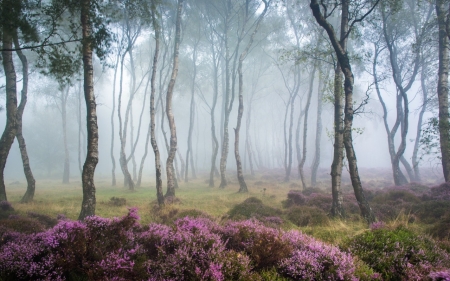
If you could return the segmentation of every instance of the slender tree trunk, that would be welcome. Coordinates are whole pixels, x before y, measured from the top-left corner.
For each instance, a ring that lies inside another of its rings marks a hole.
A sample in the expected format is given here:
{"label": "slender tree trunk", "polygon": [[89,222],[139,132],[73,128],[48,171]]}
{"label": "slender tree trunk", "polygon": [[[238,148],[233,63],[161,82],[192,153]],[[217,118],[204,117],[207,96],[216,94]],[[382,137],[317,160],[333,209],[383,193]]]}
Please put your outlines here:
{"label": "slender tree trunk", "polygon": [[166,112],[169,123],[170,131],[171,135],[170,140],[170,148],[168,157],[166,163],[167,185],[167,189],[165,197],[175,197],[175,179],[173,165],[174,160],[177,148],[177,139],[175,122],[174,117],[172,110],[172,101],[173,91],[175,84],[178,71],[178,61],[179,49],[181,33],[181,16],[183,1],[185,0],[178,0],[177,10],[176,29],[174,48],[174,52],[172,73],[170,81],[168,87],[166,98]]}
{"label": "slender tree trunk", "polygon": [[250,130],[251,119],[252,103],[252,98],[249,103],[249,108],[247,112],[246,127],[246,139],[245,143],[246,147],[246,151],[248,156],[250,171],[252,176],[256,175],[255,174],[253,164],[253,158],[251,141]]}
{"label": "slender tree trunk", "polygon": [[66,93],[64,93],[62,89],[61,92],[61,110],[62,124],[63,132],[64,154],[64,158],[63,183],[65,184],[69,183],[70,173],[70,159],[68,146],[67,141],[67,114],[66,110],[67,104],[67,100],[69,93],[69,88],[67,85]]}
{"label": "slender tree trunk", "polygon": [[440,142],[442,166],[444,178],[446,182],[450,181],[450,123],[449,116],[448,93],[448,76],[449,68],[448,47],[449,49],[448,39],[449,35],[447,30],[450,30],[449,10],[446,9],[445,5],[448,1],[440,0],[436,0],[436,12],[438,21],[439,35],[439,58],[438,81],[437,89],[439,108],[439,126]]}
{"label": "slender tree trunk", "polygon": [[212,156],[211,154],[211,165],[209,181],[209,187],[214,187],[215,183],[214,182],[214,176],[217,171],[216,163],[219,147],[218,139],[217,139],[215,127],[215,108],[216,108],[219,89],[218,82],[219,77],[218,76],[218,67],[219,60],[215,51],[214,41],[211,44],[211,51],[213,58],[213,65],[214,83],[213,88],[214,86],[213,100],[210,112],[211,120]]}
{"label": "slender tree trunk", "polygon": [[[285,177],[284,181],[288,182],[290,181],[290,177],[292,165],[292,133],[293,127],[294,109],[295,99],[297,95],[293,91],[290,96],[288,103],[286,106],[286,108],[284,125],[285,151]],[[289,118],[289,123],[288,136],[286,139],[286,130],[287,116],[289,111],[290,111]]]}
{"label": "slender tree trunk", "polygon": [[[191,89],[190,113],[190,118],[188,135],[185,167],[184,181],[187,182],[189,181],[189,160],[192,159],[191,150],[192,152],[192,133],[194,125],[194,113],[195,107],[194,109],[195,97],[194,99],[195,93],[195,86],[197,71],[196,61],[197,59],[197,46],[199,41],[197,41],[194,45],[192,57],[193,65],[193,73]],[[192,164],[192,169],[194,169],[194,167]]]}
{"label": "slender tree trunk", "polygon": [[160,36],[161,30],[159,22],[156,17],[157,16],[156,9],[156,0],[152,0],[151,5],[152,11],[152,20],[155,31],[155,49],[153,61],[151,80],[150,110],[151,120],[150,124],[151,128],[151,144],[154,152],[155,158],[156,189],[158,205],[163,207],[164,203],[164,199],[162,187],[162,171],[161,167],[160,154],[156,139],[156,132],[155,128],[156,124],[155,115],[155,99],[156,85],[155,81],[156,77],[156,73],[158,62],[159,53],[160,45]]}
{"label": "slender tree trunk", "polygon": [[343,104],[342,81],[342,75],[339,63],[338,63],[335,69],[334,78],[334,140],[333,161],[331,167],[332,195],[332,206],[331,213],[333,217],[341,218],[345,217],[345,214],[343,206],[343,200],[341,188],[341,184],[343,164],[344,155],[343,132],[343,126],[342,122],[343,118]]}
{"label": "slender tree trunk", "polygon": [[117,72],[120,58],[120,53],[117,54],[117,59],[114,70],[113,87],[112,97],[112,101],[111,124],[111,143],[110,154],[112,165],[112,171],[111,169],[112,177],[112,186],[116,186],[116,177],[115,173],[116,167],[116,162],[114,154],[115,129],[114,118],[115,113],[116,85]]}
{"label": "slender tree trunk", "polygon": [[[78,131],[78,152],[77,154],[78,166],[80,174],[81,176],[82,172],[81,152],[82,142],[82,117],[81,119],[82,112],[81,108],[82,100],[82,90],[81,81],[80,79],[79,88],[77,101],[78,109],[77,113]],[[113,160],[113,166],[115,166],[115,162]],[[115,173],[113,177],[115,183]]]}
{"label": "slender tree trunk", "polygon": [[242,166],[241,160],[239,152],[239,136],[242,118],[244,109],[243,102],[243,82],[242,65],[245,55],[243,57],[242,54],[239,63],[238,69],[239,81],[239,100],[238,111],[237,124],[235,130],[234,128],[235,134],[235,141],[234,145],[235,147],[234,152],[236,161],[237,169],[237,176],[240,187],[238,193],[244,193],[248,192],[248,188],[243,175]]}
{"label": "slender tree trunk", "polygon": [[126,55],[126,51],[121,58],[121,66],[119,86],[118,107],[119,131],[120,146],[120,150],[119,163],[124,176],[124,187],[128,187],[130,190],[134,190],[134,183],[128,169],[127,162],[127,158],[125,153],[126,141],[126,126],[123,125],[127,123],[122,121],[121,104],[122,104],[123,82],[123,74],[124,60]]}
{"label": "slender tree trunk", "polygon": [[422,104],[417,124],[417,129],[412,158],[412,162],[414,173],[414,181],[418,182],[422,181],[420,173],[419,165],[419,161],[418,154],[422,130],[423,118],[424,114],[425,114],[428,103],[428,88],[425,80],[427,76],[428,69],[427,62],[423,58],[423,52],[422,55],[422,63],[421,74],[420,81],[421,79],[422,100]]}
{"label": "slender tree trunk", "polygon": [[25,107],[27,102],[28,84],[28,62],[26,57],[23,53],[19,48],[20,47],[17,35],[17,33],[14,33],[13,36],[14,45],[17,50],[16,51],[22,64],[22,74],[23,72],[22,83],[21,99],[17,111],[17,128],[16,137],[18,141],[23,165],[24,172],[27,182],[27,189],[24,195],[21,200],[21,203],[27,203],[32,201],[34,196],[35,190],[35,180],[31,170],[25,140],[22,133],[22,118]]}
{"label": "slender tree trunk", "polygon": [[[4,131],[0,139],[0,201],[7,201],[6,190],[4,180],[4,171],[8,154],[16,136],[17,128],[17,101],[16,78],[16,74],[13,61],[12,51],[8,51],[2,50],[2,60],[6,82],[5,86],[6,94],[6,123]],[[4,27],[2,37],[2,45],[3,49],[12,49],[12,36],[9,31]]]}
{"label": "slender tree trunk", "polygon": [[92,54],[92,49],[90,37],[91,36],[90,15],[90,0],[81,0],[81,14],[82,36],[83,40],[82,47],[83,60],[84,78],[84,91],[86,103],[87,121],[87,131],[88,137],[87,154],[83,169],[82,179],[83,193],[83,200],[79,220],[84,220],[86,217],[95,215],[96,200],[95,195],[94,174],[96,166],[98,162],[98,131],[96,109],[96,104],[94,92]]}
{"label": "slender tree trunk", "polygon": [[321,152],[320,148],[322,131],[322,122],[323,94],[326,90],[326,83],[329,73],[326,69],[326,73],[322,73],[322,75],[319,75],[319,88],[317,108],[316,130],[315,143],[315,151],[313,163],[311,169],[311,184],[313,187],[317,186],[317,174],[318,168],[320,164]]}
{"label": "slender tree trunk", "polygon": [[[141,186],[142,176],[145,160],[148,154],[148,145],[150,140],[151,126],[150,122],[147,131],[146,139],[144,147],[144,153],[141,159],[138,172],[136,186],[139,187]],[[144,111],[146,107],[146,100],[148,87],[151,82],[151,77],[149,77],[148,81],[147,81],[144,93],[144,100],[143,105],[140,116],[139,125],[139,132],[141,126],[142,118]]]}
{"label": "slender tree trunk", "polygon": [[[132,165],[132,178],[134,182],[137,180],[136,159],[135,160],[134,147],[134,141],[135,143],[134,136],[134,127],[133,108],[132,104],[131,103],[130,114],[130,149],[132,152],[129,157],[131,157]],[[144,104],[145,106],[145,101]]]}
{"label": "slender tree trunk", "polygon": [[313,68],[311,75],[308,95],[307,100],[304,111],[303,137],[303,145],[302,158],[299,164],[298,170],[299,170],[303,188],[307,188],[304,173],[304,165],[306,161],[307,149],[307,137],[308,121],[309,109],[311,102],[311,98],[312,96],[315,77],[316,67],[317,69],[317,65],[315,62]]}

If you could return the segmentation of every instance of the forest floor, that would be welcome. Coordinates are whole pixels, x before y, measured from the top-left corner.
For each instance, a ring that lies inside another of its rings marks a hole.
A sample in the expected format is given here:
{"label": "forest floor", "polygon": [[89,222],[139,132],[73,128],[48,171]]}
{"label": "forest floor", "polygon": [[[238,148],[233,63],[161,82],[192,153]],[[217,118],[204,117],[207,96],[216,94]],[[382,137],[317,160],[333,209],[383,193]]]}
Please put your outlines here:
{"label": "forest floor", "polygon": [[[196,179],[190,179],[188,183],[181,181],[175,195],[180,201],[169,205],[163,210],[159,210],[156,206],[156,193],[154,180],[148,179],[133,191],[128,190],[121,185],[111,186],[110,179],[102,178],[96,179],[96,215],[107,218],[121,217],[127,214],[130,207],[137,207],[143,225],[152,222],[166,222],[170,217],[177,218],[184,214],[188,215],[194,210],[202,212],[218,222],[225,219],[230,218],[230,210],[251,197],[258,198],[264,205],[277,211],[272,215],[284,217],[284,222],[280,226],[285,229],[299,229],[324,241],[335,243],[344,238],[361,232],[369,227],[358,215],[358,210],[353,207],[348,211],[348,217],[344,220],[325,220],[318,214],[307,214],[314,217],[308,222],[294,222],[286,218],[289,214],[289,206],[285,204],[290,191],[304,191],[300,180],[294,175],[289,182],[284,182],[284,170],[273,170],[251,176],[247,174],[246,181],[249,189],[249,193],[237,193],[239,187],[236,180],[231,179],[228,186],[223,189],[218,188],[221,179],[216,178],[216,187],[212,188],[208,187],[207,175],[201,175]],[[26,189],[26,182],[12,182],[6,184],[9,201],[17,213],[23,215],[33,212],[53,217],[61,215],[74,220],[78,219],[82,197],[82,182],[73,178],[69,184],[63,184],[58,180],[37,180],[35,197],[33,203],[23,204],[19,203]],[[390,170],[385,169],[361,169],[363,187],[368,190],[370,199],[377,190],[393,189]],[[411,221],[411,217],[415,217],[408,204],[399,206],[388,219],[384,217],[378,219],[396,224]],[[331,199],[330,180],[329,171],[323,169],[318,174],[317,188],[324,197]],[[440,185],[440,178],[431,170],[427,170],[422,174],[427,175],[420,185],[429,187]],[[344,170],[342,185],[344,196],[352,199],[352,189],[350,181]],[[322,208],[325,214],[329,202],[323,202],[324,198],[310,200],[309,206]],[[415,228],[422,232],[426,227],[416,221]],[[252,213],[236,218],[243,219],[256,215]],[[227,171],[230,178],[234,175],[233,171]],[[121,183],[121,179],[117,179],[117,183]],[[399,198],[403,202],[405,198]]]}

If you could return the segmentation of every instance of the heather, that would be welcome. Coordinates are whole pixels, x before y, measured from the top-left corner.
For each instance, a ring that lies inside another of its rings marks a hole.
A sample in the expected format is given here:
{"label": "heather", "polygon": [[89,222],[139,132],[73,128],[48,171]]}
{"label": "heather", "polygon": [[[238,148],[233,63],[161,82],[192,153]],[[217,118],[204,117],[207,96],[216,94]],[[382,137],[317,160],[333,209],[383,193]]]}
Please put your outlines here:
{"label": "heather", "polygon": [[351,255],[340,250],[336,247],[319,241],[298,231],[288,231],[267,227],[255,220],[250,220],[220,224],[206,218],[180,218],[172,225],[153,223],[146,225],[140,225],[136,209],[130,209],[129,213],[121,218],[107,219],[99,217],[90,217],[83,222],[67,220],[61,220],[57,225],[46,231],[33,233],[20,233],[12,231],[5,231],[1,233],[0,254],[0,280],[172,280],[263,280],[269,276],[277,276],[293,280],[310,280],[314,274],[314,280],[355,280],[355,266]]}

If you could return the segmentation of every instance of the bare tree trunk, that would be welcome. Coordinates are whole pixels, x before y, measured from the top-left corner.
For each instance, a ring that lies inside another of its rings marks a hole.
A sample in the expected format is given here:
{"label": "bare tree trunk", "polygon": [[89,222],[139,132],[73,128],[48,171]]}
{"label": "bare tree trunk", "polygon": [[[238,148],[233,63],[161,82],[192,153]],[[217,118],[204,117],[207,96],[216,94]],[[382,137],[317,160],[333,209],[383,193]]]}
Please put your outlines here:
{"label": "bare tree trunk", "polygon": [[[144,153],[141,159],[137,179],[136,186],[139,187],[141,186],[143,167],[144,169],[144,163],[146,158],[148,154],[148,146],[150,139],[151,124],[149,122],[149,125],[147,131],[146,139],[144,149]],[[146,100],[148,87],[151,81],[151,77],[149,77],[148,81],[147,81],[144,93],[144,100],[143,105],[140,116],[139,125],[139,131],[140,129],[143,115],[146,103],[145,102]],[[137,140],[136,143],[137,145]]]}
{"label": "bare tree trunk", "polygon": [[121,62],[121,69],[119,85],[118,108],[119,127],[120,149],[120,154],[119,161],[121,169],[124,175],[124,186],[129,188],[130,190],[134,190],[134,183],[128,169],[127,162],[127,158],[125,153],[126,139],[126,126],[123,127],[121,108],[123,88],[123,69],[126,52],[122,55]]}
{"label": "bare tree trunk", "polygon": [[250,171],[252,176],[256,175],[255,174],[253,164],[253,160],[252,149],[250,131],[251,118],[252,104],[252,98],[249,103],[249,108],[247,112],[246,127],[246,141],[245,141],[247,156],[248,156]]}
{"label": "bare tree trunk", "polygon": [[319,89],[318,96],[317,113],[316,126],[315,147],[315,151],[313,163],[311,169],[311,184],[314,188],[317,184],[317,173],[320,162],[321,154],[320,146],[321,142],[322,128],[322,122],[323,94],[326,90],[326,81],[328,80],[329,74],[328,70],[324,70],[327,72],[319,76]]}
{"label": "bare tree trunk", "polygon": [[[130,149],[132,152],[129,157],[131,157],[132,164],[132,168],[133,176],[132,178],[134,182],[137,180],[136,161],[135,159],[134,148],[134,141],[135,143],[134,136],[134,127],[133,108],[132,104],[131,103],[130,112]],[[145,101],[143,104],[144,104],[145,107]]]}
{"label": "bare tree trunk", "polygon": [[[82,112],[81,108],[82,100],[82,91],[81,80],[79,79],[80,80],[78,94],[77,103],[78,109],[77,113],[78,131],[78,151],[77,155],[78,165],[80,176],[82,173],[81,152],[82,142],[82,117],[81,119]],[[115,183],[115,177],[114,168],[113,171],[113,180]],[[113,162],[113,166],[115,167],[115,159]],[[114,114],[114,113],[115,112],[111,113]]]}
{"label": "bare tree trunk", "polygon": [[444,5],[448,2],[447,1],[441,0],[436,0],[436,12],[438,21],[439,35],[439,58],[438,81],[437,91],[439,107],[439,123],[440,143],[443,174],[446,182],[450,181],[450,127],[449,116],[448,93],[448,75],[449,69],[448,46],[448,40],[450,27],[449,12]]}
{"label": "bare tree trunk", "polygon": [[239,152],[239,136],[242,118],[244,109],[243,102],[243,82],[242,65],[245,55],[243,57],[241,53],[241,57],[239,61],[238,71],[239,75],[239,100],[238,111],[237,124],[235,130],[234,128],[235,134],[235,141],[234,145],[235,147],[234,152],[236,161],[237,169],[237,176],[240,187],[238,193],[244,193],[248,192],[248,188],[243,175],[242,166],[241,160]]}
{"label": "bare tree trunk", "polygon": [[[192,152],[192,134],[194,123],[195,105],[194,107],[195,100],[194,95],[195,97],[195,87],[197,71],[196,61],[197,59],[197,48],[199,41],[196,41],[193,48],[192,60],[193,62],[193,72],[191,90],[190,113],[190,118],[188,135],[185,167],[184,181],[187,182],[189,181],[189,164],[191,158],[192,160],[191,150]],[[192,169],[194,169],[194,167],[192,164]]]}
{"label": "bare tree trunk", "polygon": [[68,182],[69,184],[70,170],[70,159],[68,146],[67,141],[67,115],[66,110],[67,104],[67,100],[69,93],[69,86],[67,86],[65,94],[62,88],[61,91],[61,111],[62,123],[63,133],[64,153],[65,157],[64,158],[63,183],[67,184]]}
{"label": "bare tree trunk", "polygon": [[111,120],[111,142],[110,155],[112,164],[112,168],[111,173],[112,171],[112,186],[116,186],[116,177],[115,172],[116,166],[116,162],[114,154],[114,144],[115,136],[114,131],[115,133],[114,119],[115,109],[116,85],[117,71],[119,63],[120,57],[120,53],[117,54],[117,59],[114,70],[113,87],[112,105]]}
{"label": "bare tree trunk", "polygon": [[215,183],[214,182],[214,175],[217,171],[216,163],[219,147],[218,139],[217,139],[215,127],[215,108],[216,108],[219,89],[218,88],[218,69],[220,60],[217,56],[217,54],[215,51],[215,45],[213,41],[211,41],[211,51],[213,58],[213,67],[214,83],[213,88],[214,86],[213,100],[212,105],[210,110],[211,122],[212,153],[211,158],[211,165],[209,181],[209,187],[214,187]]}
{"label": "bare tree trunk", "polygon": [[83,58],[84,78],[84,91],[86,103],[87,121],[87,131],[88,137],[87,156],[83,168],[82,180],[83,190],[83,200],[79,220],[84,220],[86,217],[95,215],[96,200],[95,195],[94,174],[96,166],[98,162],[98,132],[95,97],[94,92],[93,73],[91,40],[87,39],[91,37],[90,14],[90,0],[81,0],[81,14],[82,36],[83,40],[82,47]]}
{"label": "bare tree trunk", "polygon": [[[296,93],[292,92],[290,96],[289,100],[286,106],[286,109],[284,123],[284,128],[285,150],[285,177],[284,181],[288,182],[290,181],[290,177],[292,165],[292,132],[293,126],[294,108],[295,100],[297,96]],[[286,137],[286,126],[287,116],[289,111],[290,111],[288,135],[287,139]]]}
{"label": "bare tree trunk", "polygon": [[345,214],[343,206],[343,200],[341,188],[341,184],[343,164],[344,155],[343,132],[343,126],[342,122],[343,116],[343,104],[342,81],[342,75],[339,63],[338,63],[335,69],[334,80],[334,140],[333,161],[331,167],[332,195],[332,203],[331,216],[339,218],[343,218]]}
{"label": "bare tree trunk", "polygon": [[175,122],[174,117],[172,110],[172,101],[173,91],[178,71],[178,62],[179,48],[181,33],[181,16],[183,1],[185,0],[178,0],[177,10],[176,27],[175,41],[172,73],[170,81],[168,87],[166,98],[166,112],[169,123],[170,131],[171,135],[170,140],[170,148],[168,157],[166,163],[167,185],[167,189],[165,197],[175,197],[175,178],[174,174],[173,163],[175,155],[177,148],[177,139]]}
{"label": "bare tree trunk", "polygon": [[308,119],[309,109],[311,102],[311,98],[312,96],[315,77],[316,67],[317,69],[317,63],[314,63],[314,64],[310,79],[309,91],[308,93],[307,100],[304,111],[303,137],[303,143],[302,158],[299,164],[298,171],[299,169],[300,176],[302,183],[303,188],[307,188],[303,169],[306,161],[307,149],[307,137]]}
{"label": "bare tree trunk", "polygon": [[156,17],[156,0],[152,0],[151,4],[152,14],[152,19],[153,25],[155,32],[155,51],[153,61],[151,80],[150,110],[151,120],[150,124],[151,128],[151,142],[155,157],[156,188],[157,199],[159,206],[164,206],[164,199],[162,187],[162,179],[161,177],[162,173],[159,148],[157,144],[155,132],[156,134],[155,125],[156,127],[155,115],[155,101],[156,83],[155,83],[159,52],[160,40],[160,36],[161,30],[160,25]]}
{"label": "bare tree trunk", "polygon": [[6,97],[6,125],[3,133],[0,139],[0,201],[7,201],[6,190],[4,180],[4,171],[8,154],[16,136],[17,128],[17,99],[16,78],[16,74],[13,61],[12,51],[5,51],[5,49],[12,49],[12,42],[13,40],[9,30],[4,27],[2,37],[2,46],[4,50],[2,50],[2,61],[5,75],[6,85],[5,83]]}
{"label": "bare tree trunk", "polygon": [[35,180],[31,170],[25,140],[22,133],[22,119],[24,110],[27,102],[28,84],[28,62],[26,57],[20,49],[17,33],[14,33],[13,36],[14,45],[16,49],[16,52],[20,59],[22,64],[22,74],[23,72],[22,83],[21,99],[17,111],[17,128],[16,137],[18,141],[23,165],[24,172],[27,182],[27,189],[24,195],[21,200],[22,203],[27,203],[32,201],[34,196],[35,190]]}

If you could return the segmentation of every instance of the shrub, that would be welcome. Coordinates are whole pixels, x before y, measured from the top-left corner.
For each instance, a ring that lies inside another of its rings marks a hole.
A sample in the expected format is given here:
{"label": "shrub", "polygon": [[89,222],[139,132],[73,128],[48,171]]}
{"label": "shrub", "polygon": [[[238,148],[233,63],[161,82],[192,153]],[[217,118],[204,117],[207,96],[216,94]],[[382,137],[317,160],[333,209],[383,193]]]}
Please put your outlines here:
{"label": "shrub", "polygon": [[126,205],[126,200],[125,198],[111,197],[110,200],[110,204],[114,206],[122,206]]}
{"label": "shrub", "polygon": [[34,219],[29,218],[25,218],[13,216],[9,219],[0,220],[0,226],[1,226],[10,231],[14,231],[16,232],[28,234],[41,232],[45,231],[46,227],[40,222]]}
{"label": "shrub", "polygon": [[448,211],[446,215],[431,227],[429,229],[430,234],[440,239],[447,239],[447,241],[450,237],[450,211]]}
{"label": "shrub", "polygon": [[432,281],[450,281],[450,270],[449,269],[445,270],[436,272],[432,272],[429,276],[430,277]]}
{"label": "shrub", "polygon": [[295,249],[288,258],[281,260],[279,265],[281,273],[285,276],[297,280],[355,280],[355,266],[351,255],[341,251],[336,247],[323,243],[296,231],[290,231],[283,235],[284,240],[294,247]]}
{"label": "shrub", "polygon": [[0,201],[0,210],[3,211],[14,211],[14,209],[10,203],[11,202],[5,201]]}
{"label": "shrub", "polygon": [[324,225],[328,224],[329,220],[325,212],[317,207],[301,206],[295,206],[287,210],[287,218],[296,225],[301,226]]}
{"label": "shrub", "polygon": [[381,274],[383,279],[388,280],[418,280],[428,275],[433,268],[437,268],[444,267],[449,265],[449,255],[439,248],[435,242],[425,237],[417,235],[411,231],[402,227],[392,230],[383,228],[372,230],[356,236],[343,244],[343,248],[349,250],[377,272]]}
{"label": "shrub", "polygon": [[264,205],[262,201],[255,197],[250,197],[241,203],[234,206],[228,213],[231,219],[248,219],[253,218],[262,219],[265,217],[271,217],[278,216],[282,214],[281,210]]}
{"label": "shrub", "polygon": [[33,218],[37,220],[41,223],[47,228],[50,228],[54,226],[58,223],[58,220],[47,215],[41,214],[34,212],[29,212],[27,213],[28,217]]}
{"label": "shrub", "polygon": [[229,222],[217,230],[223,241],[227,241],[226,248],[238,252],[244,252],[251,258],[254,263],[256,269],[266,269],[277,265],[280,260],[288,257],[293,248],[282,238],[283,231],[266,227],[261,222],[248,220],[247,221],[235,222]]}
{"label": "shrub", "polygon": [[286,208],[288,208],[295,205],[304,205],[306,202],[306,198],[300,190],[290,190],[287,195],[287,200],[283,202],[283,206]]}
{"label": "shrub", "polygon": [[423,222],[428,224],[432,224],[438,222],[449,212],[450,208],[450,201],[438,200],[440,201],[433,200],[431,201],[426,201],[418,204],[417,209],[415,212],[416,216]]}

